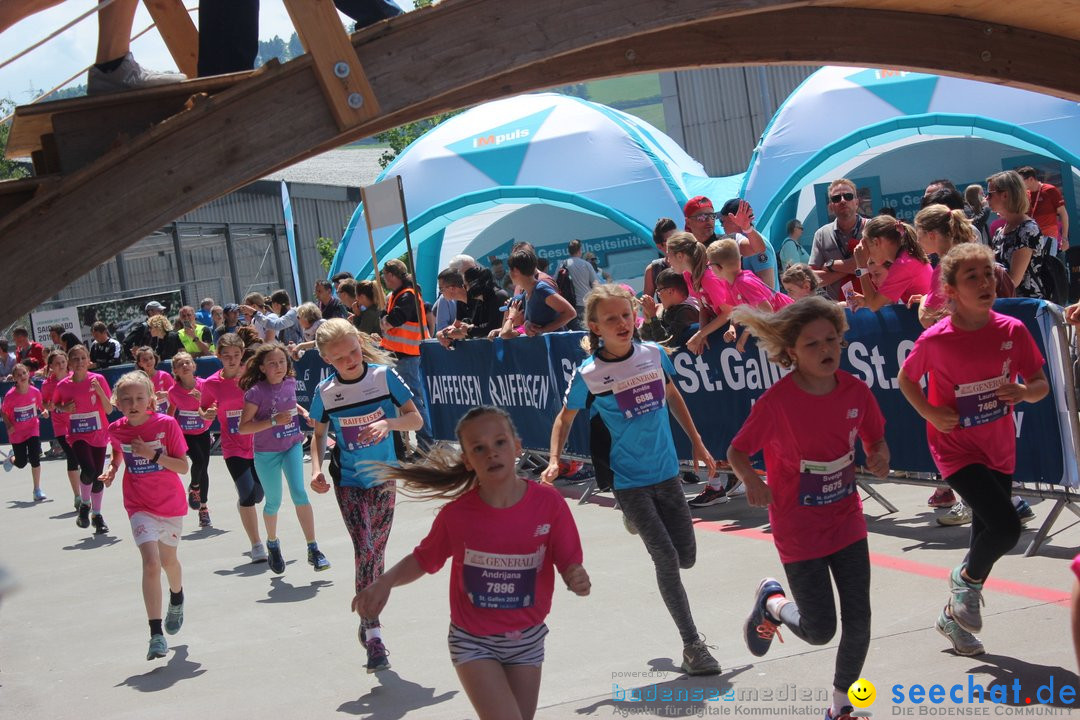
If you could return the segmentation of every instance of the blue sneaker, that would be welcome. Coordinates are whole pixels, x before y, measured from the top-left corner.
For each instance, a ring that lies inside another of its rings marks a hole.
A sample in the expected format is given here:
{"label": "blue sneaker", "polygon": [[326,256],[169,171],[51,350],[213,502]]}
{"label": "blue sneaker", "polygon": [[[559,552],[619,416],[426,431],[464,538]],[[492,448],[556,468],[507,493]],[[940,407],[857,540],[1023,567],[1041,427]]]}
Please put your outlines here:
{"label": "blue sneaker", "polygon": [[389,669],[391,666],[388,659],[389,653],[382,642],[381,638],[376,637],[364,642],[367,655],[367,660],[365,667],[369,674]]}
{"label": "blue sneaker", "polygon": [[44,493],[40,488],[34,488],[33,493],[33,498],[35,502],[41,502],[47,500],[47,497]]}
{"label": "blue sneaker", "polygon": [[985,605],[982,595],[983,583],[971,583],[963,579],[961,572],[965,566],[960,564],[951,572],[949,582],[952,595],[947,606],[949,614],[961,628],[971,633],[979,632],[982,628],[981,605]]}
{"label": "blue sneaker", "polygon": [[1027,501],[1019,497],[1013,497],[1013,503],[1019,519],[1022,524],[1025,525],[1035,518],[1035,513]]}
{"label": "blue sneaker", "polygon": [[317,572],[325,571],[331,567],[331,565],[322,552],[317,548],[309,548],[308,553],[308,563],[313,566],[314,570]]}
{"label": "blue sneaker", "polygon": [[269,566],[272,571],[277,574],[283,574],[286,568],[286,564],[281,551],[279,539],[272,541],[267,541],[268,561]]}
{"label": "blue sneaker", "polygon": [[165,657],[168,649],[168,645],[163,635],[159,634],[155,634],[151,636],[147,658],[148,661]]}
{"label": "blue sneaker", "polygon": [[748,648],[752,654],[758,657],[764,656],[767,652],[775,635],[783,642],[782,637],[779,632],[779,621],[772,618],[767,611],[766,602],[773,595],[785,595],[782,585],[775,578],[766,578],[761,581],[756,592],[754,604],[745,624],[744,631],[745,640]]}
{"label": "blue sneaker", "polygon": [[953,618],[949,616],[947,605],[941,612],[935,626],[938,632],[949,639],[956,653],[965,656],[973,656],[983,654],[985,650],[983,644],[976,636],[960,627]]}
{"label": "blue sneaker", "polygon": [[182,601],[179,605],[169,604],[164,622],[164,631],[170,635],[175,635],[181,629],[184,618],[184,605]]}

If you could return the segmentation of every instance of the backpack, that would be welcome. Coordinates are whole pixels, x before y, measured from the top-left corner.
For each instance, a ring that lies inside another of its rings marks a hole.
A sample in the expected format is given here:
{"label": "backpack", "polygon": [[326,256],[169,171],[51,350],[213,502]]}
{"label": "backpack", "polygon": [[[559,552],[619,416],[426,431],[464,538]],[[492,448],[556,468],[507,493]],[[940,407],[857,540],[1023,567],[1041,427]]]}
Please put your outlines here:
{"label": "backpack", "polygon": [[569,302],[571,306],[577,308],[576,293],[572,279],[567,265],[567,261],[563,261],[558,268],[555,279],[558,292]]}
{"label": "backpack", "polygon": [[1045,249],[1041,254],[1033,254],[1030,261],[1028,272],[1037,290],[1036,296],[1062,306],[1068,304],[1069,290],[1068,274],[1064,265],[1051,251],[1057,242],[1052,238],[1043,237],[1042,244]]}

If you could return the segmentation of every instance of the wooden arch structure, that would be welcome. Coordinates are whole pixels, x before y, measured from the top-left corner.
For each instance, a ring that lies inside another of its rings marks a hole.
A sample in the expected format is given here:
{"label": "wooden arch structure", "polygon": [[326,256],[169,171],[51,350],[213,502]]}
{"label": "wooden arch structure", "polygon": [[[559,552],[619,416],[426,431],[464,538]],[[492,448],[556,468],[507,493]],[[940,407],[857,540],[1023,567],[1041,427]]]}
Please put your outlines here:
{"label": "wooden arch structure", "polygon": [[[34,154],[37,178],[0,183],[0,255],[7,269],[0,307],[0,324],[8,323],[93,268],[171,220],[275,170],[353,140],[438,113],[513,94],[597,78],[688,67],[754,64],[849,64],[928,71],[1006,84],[1080,100],[1080,0],[1061,0],[1048,7],[996,0],[617,0],[452,0],[369,27],[337,47],[304,35],[318,21],[298,16],[297,6],[330,9],[328,0],[286,0],[305,46],[315,51],[297,60],[256,71],[116,95],[48,103],[16,116],[8,155]],[[329,74],[343,61],[354,70],[338,83]]]}

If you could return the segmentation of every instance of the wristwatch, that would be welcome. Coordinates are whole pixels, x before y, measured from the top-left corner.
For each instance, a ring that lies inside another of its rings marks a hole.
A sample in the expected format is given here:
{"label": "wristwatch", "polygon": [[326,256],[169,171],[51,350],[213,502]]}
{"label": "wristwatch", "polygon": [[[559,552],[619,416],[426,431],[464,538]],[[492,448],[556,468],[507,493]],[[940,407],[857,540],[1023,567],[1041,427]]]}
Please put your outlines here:
{"label": "wristwatch", "polygon": [[860,267],[855,270],[854,274],[856,278],[860,278],[865,275],[869,274],[868,268],[862,268]]}
{"label": "wristwatch", "polygon": [[159,447],[156,451],[151,461],[152,463],[157,464],[160,458],[163,453],[163,449]]}
{"label": "wristwatch", "polygon": [[275,416],[272,415],[270,419],[272,427],[277,425],[277,421]]}
{"label": "wristwatch", "polygon": [[824,267],[826,271],[833,271],[836,261],[831,259],[824,262]]}

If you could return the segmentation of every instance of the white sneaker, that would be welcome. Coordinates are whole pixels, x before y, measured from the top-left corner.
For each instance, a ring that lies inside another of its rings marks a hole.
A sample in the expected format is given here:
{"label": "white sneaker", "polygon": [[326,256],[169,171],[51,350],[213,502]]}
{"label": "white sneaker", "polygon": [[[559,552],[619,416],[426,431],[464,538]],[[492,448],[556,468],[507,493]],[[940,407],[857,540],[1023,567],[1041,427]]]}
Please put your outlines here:
{"label": "white sneaker", "polygon": [[972,519],[972,511],[962,502],[958,502],[944,515],[937,517],[938,524],[945,526],[955,526],[970,523]]}
{"label": "white sneaker", "polygon": [[741,496],[745,496],[746,492],[745,486],[741,481],[737,479],[735,475],[731,474],[724,491],[729,498]]}
{"label": "white sneaker", "polygon": [[92,65],[88,72],[87,95],[96,95],[171,84],[187,80],[186,76],[180,73],[166,73],[149,70],[142,67],[134,59],[133,55],[129,52],[123,59],[119,67],[110,72],[104,72]]}
{"label": "white sneaker", "polygon": [[267,551],[264,544],[260,542],[252,546],[250,554],[252,564],[253,563],[260,563],[267,562],[268,558]]}

